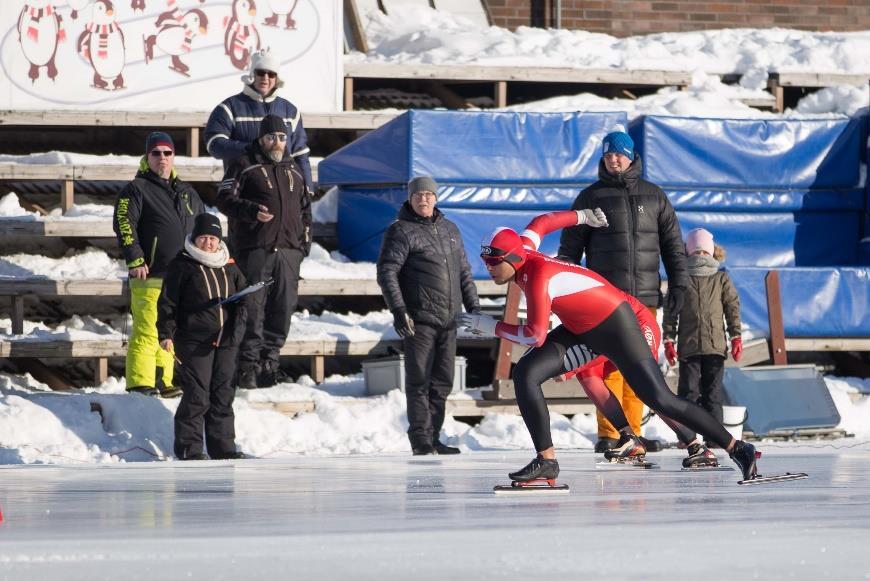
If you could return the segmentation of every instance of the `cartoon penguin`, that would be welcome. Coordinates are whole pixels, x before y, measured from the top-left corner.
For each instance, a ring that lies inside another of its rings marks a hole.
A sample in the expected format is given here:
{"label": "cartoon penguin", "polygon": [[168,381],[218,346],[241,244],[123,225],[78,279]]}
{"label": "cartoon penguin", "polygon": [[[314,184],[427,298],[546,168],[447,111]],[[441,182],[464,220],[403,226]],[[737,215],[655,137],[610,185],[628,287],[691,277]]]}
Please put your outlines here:
{"label": "cartoon penguin", "polygon": [[63,29],[61,16],[56,12],[51,0],[28,0],[24,5],[19,16],[17,26],[19,42],[25,57],[30,64],[28,76],[34,84],[39,75],[39,68],[45,65],[47,69],[47,75],[50,79],[54,80],[58,73],[55,63],[55,59],[58,43],[65,40],[65,33]]}
{"label": "cartoon penguin", "polygon": [[[135,11],[140,10],[144,11],[146,7],[145,4],[145,0],[132,0],[131,4],[131,8]],[[166,0],[166,4],[168,8],[178,9],[177,7],[173,8],[176,3],[176,0]],[[205,0],[198,0],[201,4],[205,2]]]}
{"label": "cartoon penguin", "polygon": [[268,26],[277,27],[278,25],[279,16],[285,16],[285,29],[295,29],[296,23],[292,17],[299,0],[268,0],[268,5],[273,15],[264,20],[264,24]]}
{"label": "cartoon penguin", "polygon": [[78,13],[85,8],[90,4],[92,0],[68,0],[68,3],[71,10],[71,19],[78,19]]}
{"label": "cartoon penguin", "polygon": [[224,42],[225,48],[225,54],[229,56],[231,62],[238,70],[246,70],[250,56],[261,48],[259,34],[254,24],[254,18],[256,14],[256,6],[253,0],[233,0],[232,11],[232,17],[225,22],[226,29]]}
{"label": "cartoon penguin", "polygon": [[122,74],[125,64],[125,41],[123,32],[114,17],[115,11],[111,0],[95,0],[92,12],[92,20],[86,26],[77,43],[78,51],[92,67],[94,71],[93,87],[108,90],[108,79],[114,78],[113,89],[125,88]]}
{"label": "cartoon penguin", "polygon": [[145,62],[148,63],[153,57],[155,45],[163,52],[171,56],[172,65],[170,69],[188,77],[189,67],[181,61],[180,56],[190,52],[193,38],[207,32],[208,20],[204,12],[198,9],[192,9],[183,14],[176,10],[166,12],[160,15],[155,23],[158,32],[144,39],[145,53]]}

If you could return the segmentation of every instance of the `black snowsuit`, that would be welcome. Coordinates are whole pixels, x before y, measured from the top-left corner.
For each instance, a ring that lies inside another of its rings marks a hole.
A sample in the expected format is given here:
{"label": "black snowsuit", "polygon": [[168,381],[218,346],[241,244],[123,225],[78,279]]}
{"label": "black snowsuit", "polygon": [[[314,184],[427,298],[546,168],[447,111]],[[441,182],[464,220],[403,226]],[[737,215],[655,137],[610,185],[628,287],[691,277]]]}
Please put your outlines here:
{"label": "black snowsuit", "polygon": [[477,292],[458,228],[436,208],[432,218],[424,218],[415,213],[406,201],[398,212],[398,218],[386,232],[377,265],[377,279],[390,311],[406,310],[415,323],[415,334],[404,339],[405,371],[405,389],[409,427],[409,438],[413,449],[425,448],[437,442],[445,415],[446,399],[453,386],[456,349],[456,317],[464,306],[467,312],[480,310]]}
{"label": "black snowsuit", "polygon": [[[270,279],[275,282],[264,292],[253,293],[250,300],[246,332],[239,352],[239,364],[242,369],[260,373],[277,371],[280,351],[286,341],[290,326],[290,319],[297,306],[301,262],[311,248],[311,202],[300,167],[287,152],[281,162],[275,163],[262,152],[258,142],[254,141],[244,154],[231,164],[219,189],[217,207],[229,217],[231,246],[248,283],[252,284]],[[259,222],[256,218],[260,204],[268,207],[274,218],[268,222]]]}
{"label": "black snowsuit", "polygon": [[244,276],[232,260],[222,267],[212,268],[200,263],[183,250],[169,265],[158,302],[158,340],[173,339],[176,359],[175,379],[184,392],[175,415],[174,453],[180,459],[203,453],[203,431],[205,431],[205,445],[211,458],[221,458],[235,452],[234,412],[232,408],[235,392],[232,382],[236,367],[237,349],[244,331],[247,314],[247,297],[237,302],[222,306],[217,303],[246,287]]}

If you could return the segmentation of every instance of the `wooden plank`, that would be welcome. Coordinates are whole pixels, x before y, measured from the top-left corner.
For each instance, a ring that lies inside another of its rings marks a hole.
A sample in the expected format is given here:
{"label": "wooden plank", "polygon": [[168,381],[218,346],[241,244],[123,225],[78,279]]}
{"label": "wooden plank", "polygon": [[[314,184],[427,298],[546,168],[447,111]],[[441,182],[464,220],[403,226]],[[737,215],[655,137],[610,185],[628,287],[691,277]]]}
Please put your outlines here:
{"label": "wooden plank", "polygon": [[503,108],[507,106],[507,83],[504,81],[495,81],[494,98],[497,108]]}
{"label": "wooden plank", "polygon": [[[182,128],[204,128],[209,113],[198,112],[152,113],[140,113],[124,111],[79,111],[53,110],[39,111],[17,110],[0,110],[0,126],[104,126]],[[344,112],[321,112],[303,113],[303,124],[308,129],[367,130],[374,129],[395,118],[399,113],[385,113],[349,110]]]}
{"label": "wooden plank", "polygon": [[199,157],[200,143],[200,128],[196,126],[194,127],[189,127],[187,130],[188,145],[187,154],[190,157]]}
{"label": "wooden plank", "polygon": [[[519,409],[515,400],[488,400],[454,399],[448,398],[446,405],[447,414],[456,417],[481,417],[488,413],[499,413],[519,415]],[[310,400],[302,401],[270,402],[249,402],[250,408],[271,410],[292,417],[302,413],[312,413],[316,408],[315,402]],[[551,412],[566,415],[573,415],[583,413],[593,413],[595,408],[589,400],[584,398],[562,398],[548,400],[548,406]],[[329,403],[351,407],[370,404],[372,398],[334,398]]]}
{"label": "wooden plank", "polygon": [[74,180],[65,179],[61,185],[61,204],[60,204],[62,213],[66,213],[74,204]]}
{"label": "wooden plank", "polygon": [[797,72],[774,72],[769,74],[769,81],[775,82],[778,86],[801,87],[827,87],[839,85],[866,85],[870,80],[870,74],[815,73]]}
{"label": "wooden plank", "polygon": [[768,89],[774,97],[774,110],[781,113],[784,109],[784,88],[779,83],[777,79],[768,77]]}
{"label": "wooden plank", "polygon": [[[126,291],[126,279],[90,279],[54,280],[41,277],[29,277],[31,278],[0,279],[0,296],[21,295],[56,296],[122,296]],[[301,279],[298,292],[302,296],[381,296],[381,291],[375,279]],[[479,295],[496,296],[504,293],[504,287],[486,284],[487,281],[477,281]]]}
{"label": "wooden plank", "polygon": [[24,300],[23,296],[12,296],[12,306],[11,319],[12,333],[16,335],[23,334],[24,310]]}
{"label": "wooden plank", "polygon": [[433,79],[461,81],[511,81],[600,84],[616,84],[626,86],[679,86],[691,84],[691,73],[683,71],[600,69],[585,69],[558,67],[528,67],[459,65],[391,64],[358,62],[345,64],[345,78]]}
{"label": "wooden plank", "polygon": [[[52,219],[36,220],[29,216],[18,218],[0,218],[0,235],[25,235],[55,237],[114,238],[115,236],[110,219]],[[313,223],[314,240],[326,238],[335,238],[337,234],[335,223]],[[224,231],[227,232],[227,227],[224,223]]]}
{"label": "wooden plank", "polygon": [[844,338],[805,338],[785,338],[785,348],[789,351],[859,351],[866,352],[870,351],[870,337]]}
{"label": "wooden plank", "polygon": [[325,358],[322,356],[311,356],[310,371],[310,375],[317,385],[324,382],[325,378]]}
{"label": "wooden plank", "polygon": [[344,80],[343,105],[345,111],[352,111],[354,107],[354,100],[353,95],[354,85],[353,78],[349,77],[345,77]]}
{"label": "wooden plank", "polygon": [[[0,357],[73,358],[120,357],[126,355],[126,347],[121,340],[79,340],[75,341],[63,340],[52,341],[48,340],[33,341],[23,340],[0,340]],[[280,350],[280,355],[305,357],[322,356],[377,356],[389,354],[391,349],[401,349],[402,341],[398,339],[357,341],[336,338],[329,338],[320,340],[289,340]],[[464,349],[490,349],[495,343],[494,339],[461,337],[458,341],[458,346]]]}
{"label": "wooden plank", "polygon": [[770,346],[771,358],[774,365],[787,365],[787,354],[785,345],[784,324],[783,326],[781,299],[778,271],[772,270],[767,273],[765,277],[766,296],[768,313],[770,340]]}
{"label": "wooden plank", "polygon": [[100,385],[106,381],[108,377],[108,359],[103,357],[97,358],[94,362],[94,379],[95,385]]}
{"label": "wooden plank", "polygon": [[[505,339],[499,339],[493,375],[492,390],[484,394],[485,398],[499,399],[501,396],[502,385],[510,379],[511,357],[513,348],[513,344]],[[514,283],[509,283],[504,312],[502,320],[509,324],[515,324],[519,321],[517,314],[522,293],[521,289]]]}

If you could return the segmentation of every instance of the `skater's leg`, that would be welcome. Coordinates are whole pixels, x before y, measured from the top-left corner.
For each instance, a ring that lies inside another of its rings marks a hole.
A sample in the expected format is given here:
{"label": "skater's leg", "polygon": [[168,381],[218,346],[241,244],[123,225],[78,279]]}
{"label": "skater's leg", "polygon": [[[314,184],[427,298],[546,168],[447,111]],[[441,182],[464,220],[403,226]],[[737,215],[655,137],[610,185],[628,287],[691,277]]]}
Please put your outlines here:
{"label": "skater's leg", "polygon": [[718,422],[722,423],[723,419],[722,403],[723,403],[722,385],[724,373],[724,366],[725,358],[718,355],[706,355],[702,357],[701,380],[701,399],[702,407],[712,414]]}
{"label": "skater's leg", "polygon": [[514,368],[512,375],[518,406],[524,421],[530,433],[537,452],[544,458],[551,459],[555,457],[550,429],[548,408],[541,387],[543,382],[575,367],[570,361],[578,344],[575,336],[560,325],[549,333],[544,344],[526,352]]}
{"label": "skater's leg", "polygon": [[584,334],[581,338],[593,350],[606,356],[617,366],[643,402],[655,411],[682,423],[729,451],[734,441],[725,428],[703,409],[676,396],[668,388],[656,362],[651,355],[647,344],[638,326],[633,312],[627,303],[624,303],[597,327]]}
{"label": "skater's leg", "polygon": [[597,412],[601,414],[615,429],[618,432],[628,428],[628,422],[619,401],[610,389],[604,384],[603,373],[598,373],[594,372],[588,373],[581,373],[579,376],[580,383],[586,394],[596,407]]}

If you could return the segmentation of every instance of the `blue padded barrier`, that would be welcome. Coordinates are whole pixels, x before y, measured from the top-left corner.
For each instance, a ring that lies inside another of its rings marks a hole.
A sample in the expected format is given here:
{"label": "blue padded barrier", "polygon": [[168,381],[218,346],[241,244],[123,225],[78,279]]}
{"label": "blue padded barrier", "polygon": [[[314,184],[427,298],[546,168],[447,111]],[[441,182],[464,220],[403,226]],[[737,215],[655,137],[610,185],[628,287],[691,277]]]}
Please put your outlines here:
{"label": "blue padded barrier", "polygon": [[[779,269],[783,321],[786,337],[870,337],[870,268],[793,268]],[[757,268],[729,268],[728,272],[740,295],[742,320],[757,334],[768,336],[769,331],[764,278],[769,269]]]}
{"label": "blue padded barrier", "polygon": [[444,183],[489,185],[504,184],[565,184],[590,183],[596,180],[603,136],[618,125],[628,126],[625,112],[581,113],[532,113],[445,111],[423,111],[411,110],[342,148],[322,161],[318,168],[318,182],[324,185],[405,184],[414,176],[428,175]]}

